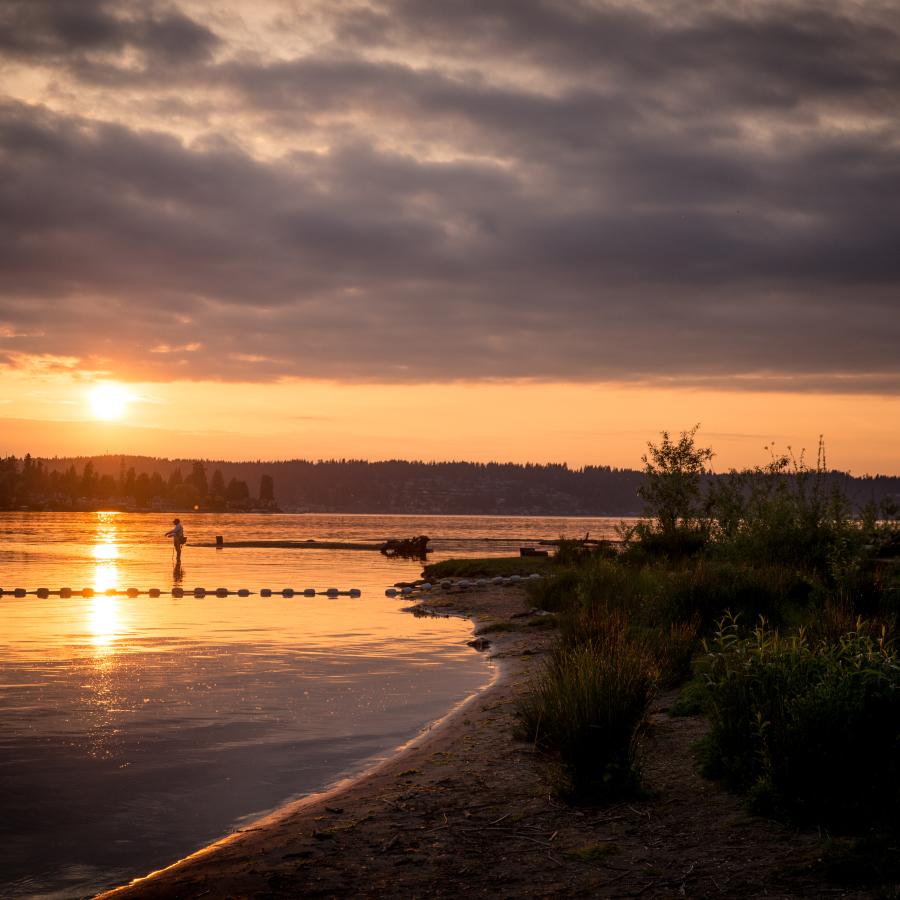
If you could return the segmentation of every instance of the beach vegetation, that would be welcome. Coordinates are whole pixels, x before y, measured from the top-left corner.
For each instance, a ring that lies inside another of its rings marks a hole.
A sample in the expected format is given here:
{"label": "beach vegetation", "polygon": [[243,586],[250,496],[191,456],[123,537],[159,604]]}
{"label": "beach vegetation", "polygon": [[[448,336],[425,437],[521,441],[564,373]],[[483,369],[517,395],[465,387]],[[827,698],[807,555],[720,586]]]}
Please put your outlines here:
{"label": "beach vegetation", "polygon": [[834,640],[810,637],[803,627],[785,636],[762,619],[746,634],[735,616],[725,616],[707,646],[703,668],[708,698],[706,706],[712,726],[702,750],[706,774],[722,779],[738,790],[749,794],[755,808],[803,823],[840,831],[897,825],[897,810],[900,806],[900,655],[884,624],[879,629],[859,619],[853,629]]}
{"label": "beach vegetation", "polygon": [[459,559],[450,559],[428,564],[424,567],[423,578],[430,581],[438,581],[445,578],[455,578],[492,577],[516,575],[525,576],[535,573],[544,573],[548,567],[548,557],[487,557],[485,558]]}
{"label": "beach vegetation", "polygon": [[535,680],[532,690],[519,702],[518,711],[524,737],[552,755],[557,765],[557,788],[560,793],[578,801],[608,799],[632,794],[639,787],[639,745],[656,685],[655,661],[647,648],[628,637],[625,617],[610,614],[603,623],[598,623],[589,638],[569,643],[560,643]]}
{"label": "beach vegetation", "polygon": [[621,794],[639,787],[641,735],[646,731],[649,700],[657,689],[682,686],[672,714],[709,716],[711,730],[702,747],[703,771],[746,796],[754,810],[796,823],[851,833],[896,833],[900,782],[900,660],[897,648],[900,613],[900,567],[897,511],[883,503],[854,506],[827,465],[822,442],[813,466],[801,455],[772,453],[766,465],[713,478],[707,470],[713,451],[697,443],[697,428],[648,446],[642,493],[650,518],[623,531],[623,550],[611,553],[576,541],[555,557],[541,581],[527,585],[531,601],[558,618],[559,637],[551,658],[518,710],[525,733],[561,767],[570,797],[580,801]]}

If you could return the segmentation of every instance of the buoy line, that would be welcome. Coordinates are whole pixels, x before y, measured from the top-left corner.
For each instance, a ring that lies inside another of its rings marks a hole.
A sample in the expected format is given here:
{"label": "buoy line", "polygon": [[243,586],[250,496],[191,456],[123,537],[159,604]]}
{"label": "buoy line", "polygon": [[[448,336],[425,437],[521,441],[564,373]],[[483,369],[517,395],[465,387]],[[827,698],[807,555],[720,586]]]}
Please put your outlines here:
{"label": "buoy line", "polygon": [[360,597],[363,592],[357,588],[343,590],[331,587],[324,590],[283,588],[278,589],[264,588],[254,591],[244,588],[234,590],[222,587],[209,589],[200,587],[192,588],[173,587],[169,590],[151,588],[147,590],[110,588],[97,590],[89,587],[75,589],[67,587],[52,589],[42,587],[33,589],[19,588],[0,588],[0,596],[23,598],[27,596],[34,596],[40,599],[46,599],[52,596],[58,596],[64,599],[102,596],[135,598],[141,596],[156,598],[169,595],[176,598],[189,596],[196,597],[215,597],[222,598],[230,596],[245,597],[256,595],[263,597],[278,596],[288,598],[299,596],[309,597],[320,596],[335,597],[339,596]]}

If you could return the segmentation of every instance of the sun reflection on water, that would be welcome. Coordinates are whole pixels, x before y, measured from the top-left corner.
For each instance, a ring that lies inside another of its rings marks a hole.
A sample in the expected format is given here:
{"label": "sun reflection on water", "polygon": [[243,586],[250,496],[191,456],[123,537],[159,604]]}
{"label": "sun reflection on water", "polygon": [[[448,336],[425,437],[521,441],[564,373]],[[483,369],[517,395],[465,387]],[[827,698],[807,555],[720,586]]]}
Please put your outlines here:
{"label": "sun reflection on water", "polygon": [[108,596],[97,596],[93,598],[89,615],[89,626],[91,633],[91,641],[98,650],[106,650],[113,644],[119,634],[119,602],[117,598]]}
{"label": "sun reflection on water", "polygon": [[114,596],[105,596],[105,592],[118,589],[119,578],[118,568],[116,561],[119,557],[119,547],[117,541],[117,512],[97,512],[96,542],[92,548],[92,554],[97,562],[95,566],[93,590],[100,595],[93,598],[89,615],[89,626],[92,642],[98,650],[106,650],[115,642],[119,632],[119,601]]}

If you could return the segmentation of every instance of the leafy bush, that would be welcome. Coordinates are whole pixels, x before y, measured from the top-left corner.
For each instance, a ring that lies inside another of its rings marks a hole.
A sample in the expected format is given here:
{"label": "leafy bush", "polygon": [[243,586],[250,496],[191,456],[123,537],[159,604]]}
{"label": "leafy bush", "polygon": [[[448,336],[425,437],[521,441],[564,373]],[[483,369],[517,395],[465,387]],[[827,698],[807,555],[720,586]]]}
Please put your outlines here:
{"label": "leafy bush", "polygon": [[739,472],[732,470],[727,477],[710,486],[706,502],[714,548],[718,554],[748,563],[792,565],[829,578],[836,584],[852,573],[861,549],[876,527],[872,514],[862,519],[853,519],[849,501],[836,481],[829,479],[826,466],[824,444],[820,439],[816,467],[806,465],[802,452],[798,459],[790,455],[773,456],[767,465]]}
{"label": "leafy bush", "polygon": [[762,622],[748,638],[741,638],[736,619],[728,618],[722,622],[706,658],[711,731],[703,747],[707,773],[752,796],[757,807],[801,822],[842,830],[875,825],[896,825],[900,798],[900,660],[883,633],[875,635],[862,623],[836,641],[811,641],[803,630],[786,639]]}
{"label": "leafy bush", "polygon": [[561,643],[527,695],[519,702],[518,713],[526,737],[543,750],[554,753],[561,763],[561,792],[581,800],[604,799],[630,793],[639,786],[638,740],[646,725],[649,707],[655,691],[656,673],[652,654],[639,643],[627,638],[625,617],[612,614],[606,618],[606,627],[596,629],[590,639],[570,646]]}
{"label": "leafy bush", "polygon": [[705,466],[713,457],[712,449],[697,447],[694,440],[699,424],[689,431],[682,432],[677,442],[672,440],[667,431],[662,431],[659,445],[648,442],[648,453],[641,457],[644,467],[644,480],[638,491],[654,521],[652,526],[640,533],[642,540],[655,535],[663,539],[663,543],[673,547],[687,534],[702,537],[705,531],[701,492],[701,477],[705,471]]}

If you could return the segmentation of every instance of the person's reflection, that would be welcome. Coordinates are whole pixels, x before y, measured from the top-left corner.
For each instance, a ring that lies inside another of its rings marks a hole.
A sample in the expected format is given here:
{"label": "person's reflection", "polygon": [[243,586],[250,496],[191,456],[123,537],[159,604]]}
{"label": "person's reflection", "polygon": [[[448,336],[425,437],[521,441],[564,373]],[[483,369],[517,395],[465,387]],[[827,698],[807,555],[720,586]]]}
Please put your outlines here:
{"label": "person's reflection", "polygon": [[180,560],[175,563],[173,570],[172,579],[175,584],[179,584],[183,581],[184,573]]}

